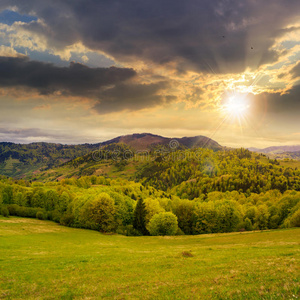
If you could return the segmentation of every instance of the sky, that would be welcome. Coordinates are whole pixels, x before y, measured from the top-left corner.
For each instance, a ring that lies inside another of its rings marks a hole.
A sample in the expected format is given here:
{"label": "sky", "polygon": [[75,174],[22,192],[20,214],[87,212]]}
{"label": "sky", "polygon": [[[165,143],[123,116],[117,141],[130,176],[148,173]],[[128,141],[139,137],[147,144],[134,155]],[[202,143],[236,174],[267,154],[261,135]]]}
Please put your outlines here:
{"label": "sky", "polygon": [[277,145],[300,145],[300,0],[171,0],[63,0],[57,1],[35,0],[0,0],[0,141],[26,143],[42,141],[66,144],[97,143],[122,135],[147,132],[174,138],[178,137],[203,135],[212,138],[222,145],[232,147],[256,147],[261,148]]}

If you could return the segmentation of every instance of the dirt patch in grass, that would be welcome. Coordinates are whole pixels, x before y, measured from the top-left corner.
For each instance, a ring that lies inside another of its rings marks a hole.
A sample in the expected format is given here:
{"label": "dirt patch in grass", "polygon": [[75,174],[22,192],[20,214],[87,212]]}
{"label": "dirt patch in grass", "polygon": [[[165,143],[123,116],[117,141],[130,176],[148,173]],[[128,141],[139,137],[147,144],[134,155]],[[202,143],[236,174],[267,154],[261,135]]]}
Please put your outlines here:
{"label": "dirt patch in grass", "polygon": [[184,257],[194,257],[194,255],[189,251],[184,251],[180,254]]}
{"label": "dirt patch in grass", "polygon": [[[30,224],[39,222],[37,220],[33,220],[25,218],[9,218],[5,219],[0,219],[0,223],[25,223]],[[41,224],[45,224],[43,223],[41,222]]]}

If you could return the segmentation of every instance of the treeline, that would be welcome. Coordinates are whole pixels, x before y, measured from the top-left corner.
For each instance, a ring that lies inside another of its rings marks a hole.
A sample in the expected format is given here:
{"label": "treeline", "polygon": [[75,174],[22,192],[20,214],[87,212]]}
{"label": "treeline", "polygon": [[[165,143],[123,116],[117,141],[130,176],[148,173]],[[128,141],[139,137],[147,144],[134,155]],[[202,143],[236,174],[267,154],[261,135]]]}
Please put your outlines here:
{"label": "treeline", "polygon": [[104,177],[90,176],[77,179],[72,178],[48,183],[29,182],[21,180],[17,181],[2,177],[0,181],[0,211],[3,216],[13,215],[52,220],[66,226],[91,229],[103,232],[115,232],[126,235],[160,235],[193,234],[271,229],[300,226],[300,192],[287,190],[283,194],[278,190],[273,190],[263,193],[246,195],[237,191],[217,192],[211,192],[191,200],[183,199],[164,191],[157,190],[149,185],[145,186],[139,183],[122,180],[112,180]]}
{"label": "treeline", "polygon": [[212,150],[204,149],[200,149],[180,151],[173,153],[169,153],[152,161],[141,167],[137,175],[138,180],[141,180],[144,184],[153,186],[158,189],[171,192],[182,198],[186,198],[191,200],[215,191],[225,192],[228,191],[237,191],[249,196],[253,193],[259,194],[276,189],[283,193],[288,190],[293,190],[300,191],[300,170],[281,166],[278,161],[266,158],[264,155],[255,154],[246,149],[241,149],[213,152]]}

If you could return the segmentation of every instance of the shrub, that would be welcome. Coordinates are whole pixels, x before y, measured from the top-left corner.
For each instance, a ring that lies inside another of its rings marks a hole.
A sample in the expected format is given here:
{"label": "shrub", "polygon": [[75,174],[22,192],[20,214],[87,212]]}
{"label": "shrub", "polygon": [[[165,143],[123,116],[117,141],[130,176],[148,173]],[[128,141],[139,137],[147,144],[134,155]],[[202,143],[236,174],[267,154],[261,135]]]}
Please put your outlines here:
{"label": "shrub", "polygon": [[49,219],[57,223],[60,223],[61,215],[62,214],[58,211],[56,210],[54,210],[48,213],[48,219]]}
{"label": "shrub", "polygon": [[8,209],[10,215],[15,216],[17,216],[17,211],[19,207],[19,206],[15,204],[10,204],[12,205],[7,205],[7,209]]}
{"label": "shrub", "polygon": [[73,225],[75,219],[73,214],[69,213],[65,213],[61,218],[60,220],[60,224],[61,224],[65,226],[72,226],[72,223]]}
{"label": "shrub", "polygon": [[44,213],[42,211],[38,211],[36,214],[36,218],[40,220],[44,220],[45,218]]}
{"label": "shrub", "polygon": [[26,208],[21,206],[18,206],[17,210],[16,215],[22,217],[26,217]]}
{"label": "shrub", "polygon": [[179,235],[185,235],[185,234],[180,228],[179,226],[178,228],[175,235],[181,236]]}
{"label": "shrub", "polygon": [[142,233],[138,231],[138,230],[133,227],[133,225],[127,225],[123,226],[119,226],[116,232],[117,233],[122,235],[131,236],[142,236]]}
{"label": "shrub", "polygon": [[5,217],[9,217],[9,211],[7,207],[6,206],[2,206],[0,209],[0,214]]}
{"label": "shrub", "polygon": [[25,214],[26,212],[26,217],[32,218],[36,218],[37,212],[40,210],[37,208],[28,207],[24,210],[26,211]]}
{"label": "shrub", "polygon": [[161,213],[154,215],[150,221],[147,228],[151,235],[155,236],[162,235],[162,236],[169,235],[175,235],[178,229],[178,225],[177,218],[173,213],[169,212],[161,212]]}

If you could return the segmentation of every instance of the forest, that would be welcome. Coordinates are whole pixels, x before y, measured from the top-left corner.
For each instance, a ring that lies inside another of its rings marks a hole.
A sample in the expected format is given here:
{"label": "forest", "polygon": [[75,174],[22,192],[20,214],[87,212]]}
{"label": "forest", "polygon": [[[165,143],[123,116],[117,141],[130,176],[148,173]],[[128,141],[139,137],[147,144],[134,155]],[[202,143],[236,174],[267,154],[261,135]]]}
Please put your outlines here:
{"label": "forest", "polygon": [[100,144],[67,145],[39,142],[41,143],[22,144],[18,144],[6,142],[0,142],[0,174],[12,177],[21,177],[27,174],[30,176],[38,169],[42,169],[46,170],[59,165],[65,162],[86,154],[98,148]]}
{"label": "forest", "polygon": [[[117,179],[95,175],[66,178],[53,181],[28,181],[2,176],[0,180],[0,213],[5,216],[9,215],[51,220],[66,226],[96,230],[106,233],[117,233],[125,235],[190,235],[208,233],[260,230],[300,226],[300,171],[296,168],[284,166],[278,161],[269,159],[263,154],[255,154],[245,149],[217,151],[199,148],[179,150],[171,152],[151,152],[151,161],[140,160],[135,175],[135,180]],[[107,156],[102,156],[108,163],[125,165],[130,163],[120,154],[118,159]],[[83,156],[82,160],[91,162],[91,156]],[[117,150],[128,149],[119,146]],[[76,159],[71,165],[81,160]]]}

